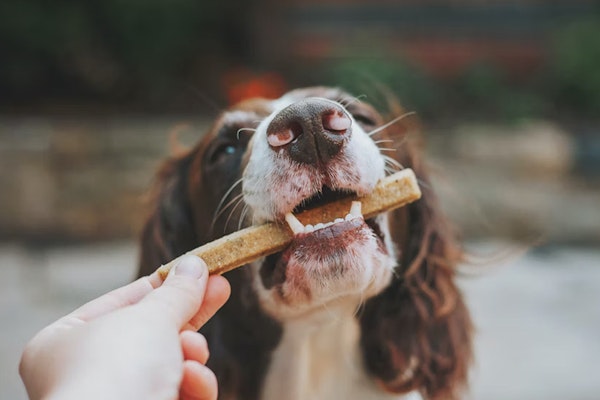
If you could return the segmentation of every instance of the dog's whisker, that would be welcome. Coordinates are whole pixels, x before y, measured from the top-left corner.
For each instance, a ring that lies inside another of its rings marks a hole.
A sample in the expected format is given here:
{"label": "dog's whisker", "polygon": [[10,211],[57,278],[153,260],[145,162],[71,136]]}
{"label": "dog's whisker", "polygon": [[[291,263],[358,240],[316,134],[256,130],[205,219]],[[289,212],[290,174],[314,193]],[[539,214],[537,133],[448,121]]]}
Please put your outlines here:
{"label": "dog's whisker", "polygon": [[240,178],[231,185],[231,186],[226,192],[219,203],[216,210],[217,210],[217,213],[221,207],[226,199],[236,187],[242,183],[243,183],[244,179],[245,178]]}
{"label": "dog's whisker", "polygon": [[233,215],[240,204],[244,203],[243,194],[241,194],[235,198],[236,202],[229,214],[224,225],[224,234],[226,230]]}
{"label": "dog's whisker", "polygon": [[241,198],[243,197],[243,193],[239,193],[226,204],[219,213],[216,217],[217,218],[226,210],[230,207]]}
{"label": "dog's whisker", "polygon": [[388,164],[384,167],[387,168],[390,172],[394,173],[399,171],[403,169],[402,168],[398,166],[390,164]]}
{"label": "dog's whisker", "polygon": [[382,157],[384,161],[384,171],[389,175],[393,174],[404,169],[405,168],[402,164],[392,157],[382,154]]}
{"label": "dog's whisker", "polygon": [[238,128],[236,135],[236,137],[239,141],[240,137],[240,133],[243,132],[252,132],[252,133],[256,132],[256,129],[254,128],[244,127],[239,129]]}
{"label": "dog's whisker", "polygon": [[214,226],[214,224],[219,215],[221,211],[221,207],[222,207],[227,198],[237,186],[243,183],[244,178],[240,178],[240,179],[233,183],[232,185],[226,192],[220,201],[216,209],[211,226],[211,230]]}
{"label": "dog's whisker", "polygon": [[389,139],[382,139],[380,140],[374,141],[374,144],[387,143],[393,143],[396,141]]}
{"label": "dog's whisker", "polygon": [[238,230],[241,230],[243,224],[249,210],[249,206],[248,204],[244,204],[238,223]]}
{"label": "dog's whisker", "polygon": [[386,172],[390,175],[391,175],[398,172],[402,170],[402,168],[401,167],[388,165],[384,168]]}
{"label": "dog's whisker", "polygon": [[386,176],[392,175],[397,172],[398,172],[398,169],[394,168],[386,167],[385,166],[384,171],[386,174]]}
{"label": "dog's whisker", "polygon": [[222,204],[225,198],[231,194],[231,193],[235,188],[237,186],[243,183],[244,179],[245,178],[241,177],[235,181],[229,188],[224,195],[222,201],[221,199],[220,204]]}
{"label": "dog's whisker", "polygon": [[395,148],[387,148],[379,147],[379,150],[382,151],[395,151],[393,152],[399,151]]}
{"label": "dog's whisker", "polygon": [[215,215],[213,219],[213,223],[211,225],[211,230],[214,229],[214,225],[215,225],[217,220],[222,216],[225,211],[241,199],[243,198],[243,193],[241,193],[237,195],[231,200]]}
{"label": "dog's whisker", "polygon": [[362,95],[354,96],[349,96],[344,98],[338,99],[338,103],[345,107],[346,108],[352,104],[356,102],[361,102],[361,99],[366,98],[366,94],[360,94]]}
{"label": "dog's whisker", "polygon": [[367,134],[370,136],[372,136],[384,130],[390,126],[398,122],[407,117],[414,115],[416,115],[416,112],[412,111],[403,114],[395,118],[381,126],[374,129]]}
{"label": "dog's whisker", "polygon": [[386,155],[382,155],[383,159],[384,159],[384,163],[390,166],[398,168],[398,170],[402,170],[405,168],[400,162],[395,159],[391,157]]}

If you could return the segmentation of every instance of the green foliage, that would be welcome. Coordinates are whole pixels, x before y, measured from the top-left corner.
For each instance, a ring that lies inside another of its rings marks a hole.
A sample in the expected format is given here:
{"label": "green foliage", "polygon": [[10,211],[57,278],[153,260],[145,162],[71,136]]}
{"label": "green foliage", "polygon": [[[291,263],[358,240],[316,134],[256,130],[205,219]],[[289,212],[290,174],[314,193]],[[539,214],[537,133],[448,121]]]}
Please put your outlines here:
{"label": "green foliage", "polygon": [[554,52],[551,66],[552,70],[549,83],[554,89],[557,103],[565,104],[596,116],[600,115],[600,18],[596,18],[575,22],[557,32],[553,45]]}
{"label": "green foliage", "polygon": [[454,93],[450,96],[464,106],[464,115],[480,114],[507,120],[514,120],[534,116],[538,116],[544,112],[546,108],[545,102],[532,86],[518,86],[507,79],[499,69],[490,64],[480,63],[472,66],[459,78],[453,88]]}
{"label": "green foliage", "polygon": [[3,0],[0,4],[0,53],[5,61],[0,64],[0,90],[15,94],[32,89],[48,93],[57,92],[82,91],[89,93],[105,90],[114,92],[117,85],[126,90],[140,90],[144,92],[164,85],[170,80],[176,79],[184,72],[189,60],[198,54],[198,48],[211,42],[210,32],[214,32],[221,22],[223,3],[192,0],[124,0],[78,1],[58,0],[51,2],[40,0]]}
{"label": "green foliage", "polygon": [[494,103],[499,94],[506,90],[504,82],[505,79],[499,70],[492,65],[480,63],[472,66],[463,75],[459,81],[459,87],[462,91],[464,96],[475,102],[482,102],[486,103],[491,101]]}

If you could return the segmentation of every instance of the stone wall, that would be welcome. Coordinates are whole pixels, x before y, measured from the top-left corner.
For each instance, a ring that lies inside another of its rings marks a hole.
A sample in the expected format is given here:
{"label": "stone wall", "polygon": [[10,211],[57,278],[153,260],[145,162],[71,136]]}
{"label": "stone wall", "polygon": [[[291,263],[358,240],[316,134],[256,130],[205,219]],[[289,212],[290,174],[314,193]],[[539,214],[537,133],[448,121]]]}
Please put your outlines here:
{"label": "stone wall", "polygon": [[202,122],[175,118],[91,118],[87,119],[35,118],[2,118],[0,124],[0,236],[4,239],[18,239],[47,241],[78,240],[96,240],[131,237],[137,232],[144,214],[144,194],[150,186],[153,173],[162,158],[169,154],[169,132],[187,121],[190,125],[181,135],[190,142],[204,130]]}
{"label": "stone wall", "polygon": [[[547,121],[530,121],[511,126],[477,125],[460,125],[446,132],[431,132],[429,147],[435,168],[437,187],[449,214],[466,236],[473,239],[492,236],[526,240],[530,244],[551,242],[588,243],[600,243],[600,175],[600,169],[593,173],[582,174],[581,151],[578,137],[566,131],[558,125]],[[594,155],[593,163],[600,168],[600,153]],[[600,140],[596,134],[596,143]]]}

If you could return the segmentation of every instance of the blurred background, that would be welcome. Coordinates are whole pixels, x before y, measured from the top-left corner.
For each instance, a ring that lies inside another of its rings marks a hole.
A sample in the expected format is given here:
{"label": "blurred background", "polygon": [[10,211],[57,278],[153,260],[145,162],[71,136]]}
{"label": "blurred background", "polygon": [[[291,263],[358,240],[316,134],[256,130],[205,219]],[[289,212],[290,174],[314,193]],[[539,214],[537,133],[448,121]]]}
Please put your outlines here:
{"label": "blurred background", "polygon": [[596,367],[600,346],[600,6],[589,0],[437,0],[419,1],[295,0],[199,1],[121,0],[85,1],[3,0],[0,4],[0,273],[0,399],[26,399],[16,371],[22,345],[40,328],[89,299],[131,280],[135,273],[137,235],[144,217],[144,194],[151,184],[153,171],[170,150],[169,134],[177,130],[181,143],[193,145],[219,111],[236,101],[253,96],[277,97],[289,89],[309,85],[338,85],[369,102],[381,103],[384,88],[397,96],[407,110],[418,112],[442,204],[460,230],[476,264],[486,266],[460,279],[478,327],[477,356],[469,398],[478,400],[535,399],[597,400],[600,387]]}

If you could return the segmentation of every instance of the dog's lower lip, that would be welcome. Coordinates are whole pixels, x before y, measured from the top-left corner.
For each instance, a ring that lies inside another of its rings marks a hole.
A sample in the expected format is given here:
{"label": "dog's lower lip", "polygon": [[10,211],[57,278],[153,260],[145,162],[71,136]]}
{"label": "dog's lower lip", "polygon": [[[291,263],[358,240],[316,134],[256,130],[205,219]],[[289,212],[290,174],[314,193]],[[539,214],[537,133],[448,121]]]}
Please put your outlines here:
{"label": "dog's lower lip", "polygon": [[312,231],[308,231],[295,235],[294,240],[296,244],[301,243],[303,248],[309,248],[313,246],[321,247],[326,242],[330,242],[337,243],[335,242],[346,243],[341,237],[352,231],[356,231],[364,228],[365,222],[362,218],[352,218],[340,222],[328,225]]}

